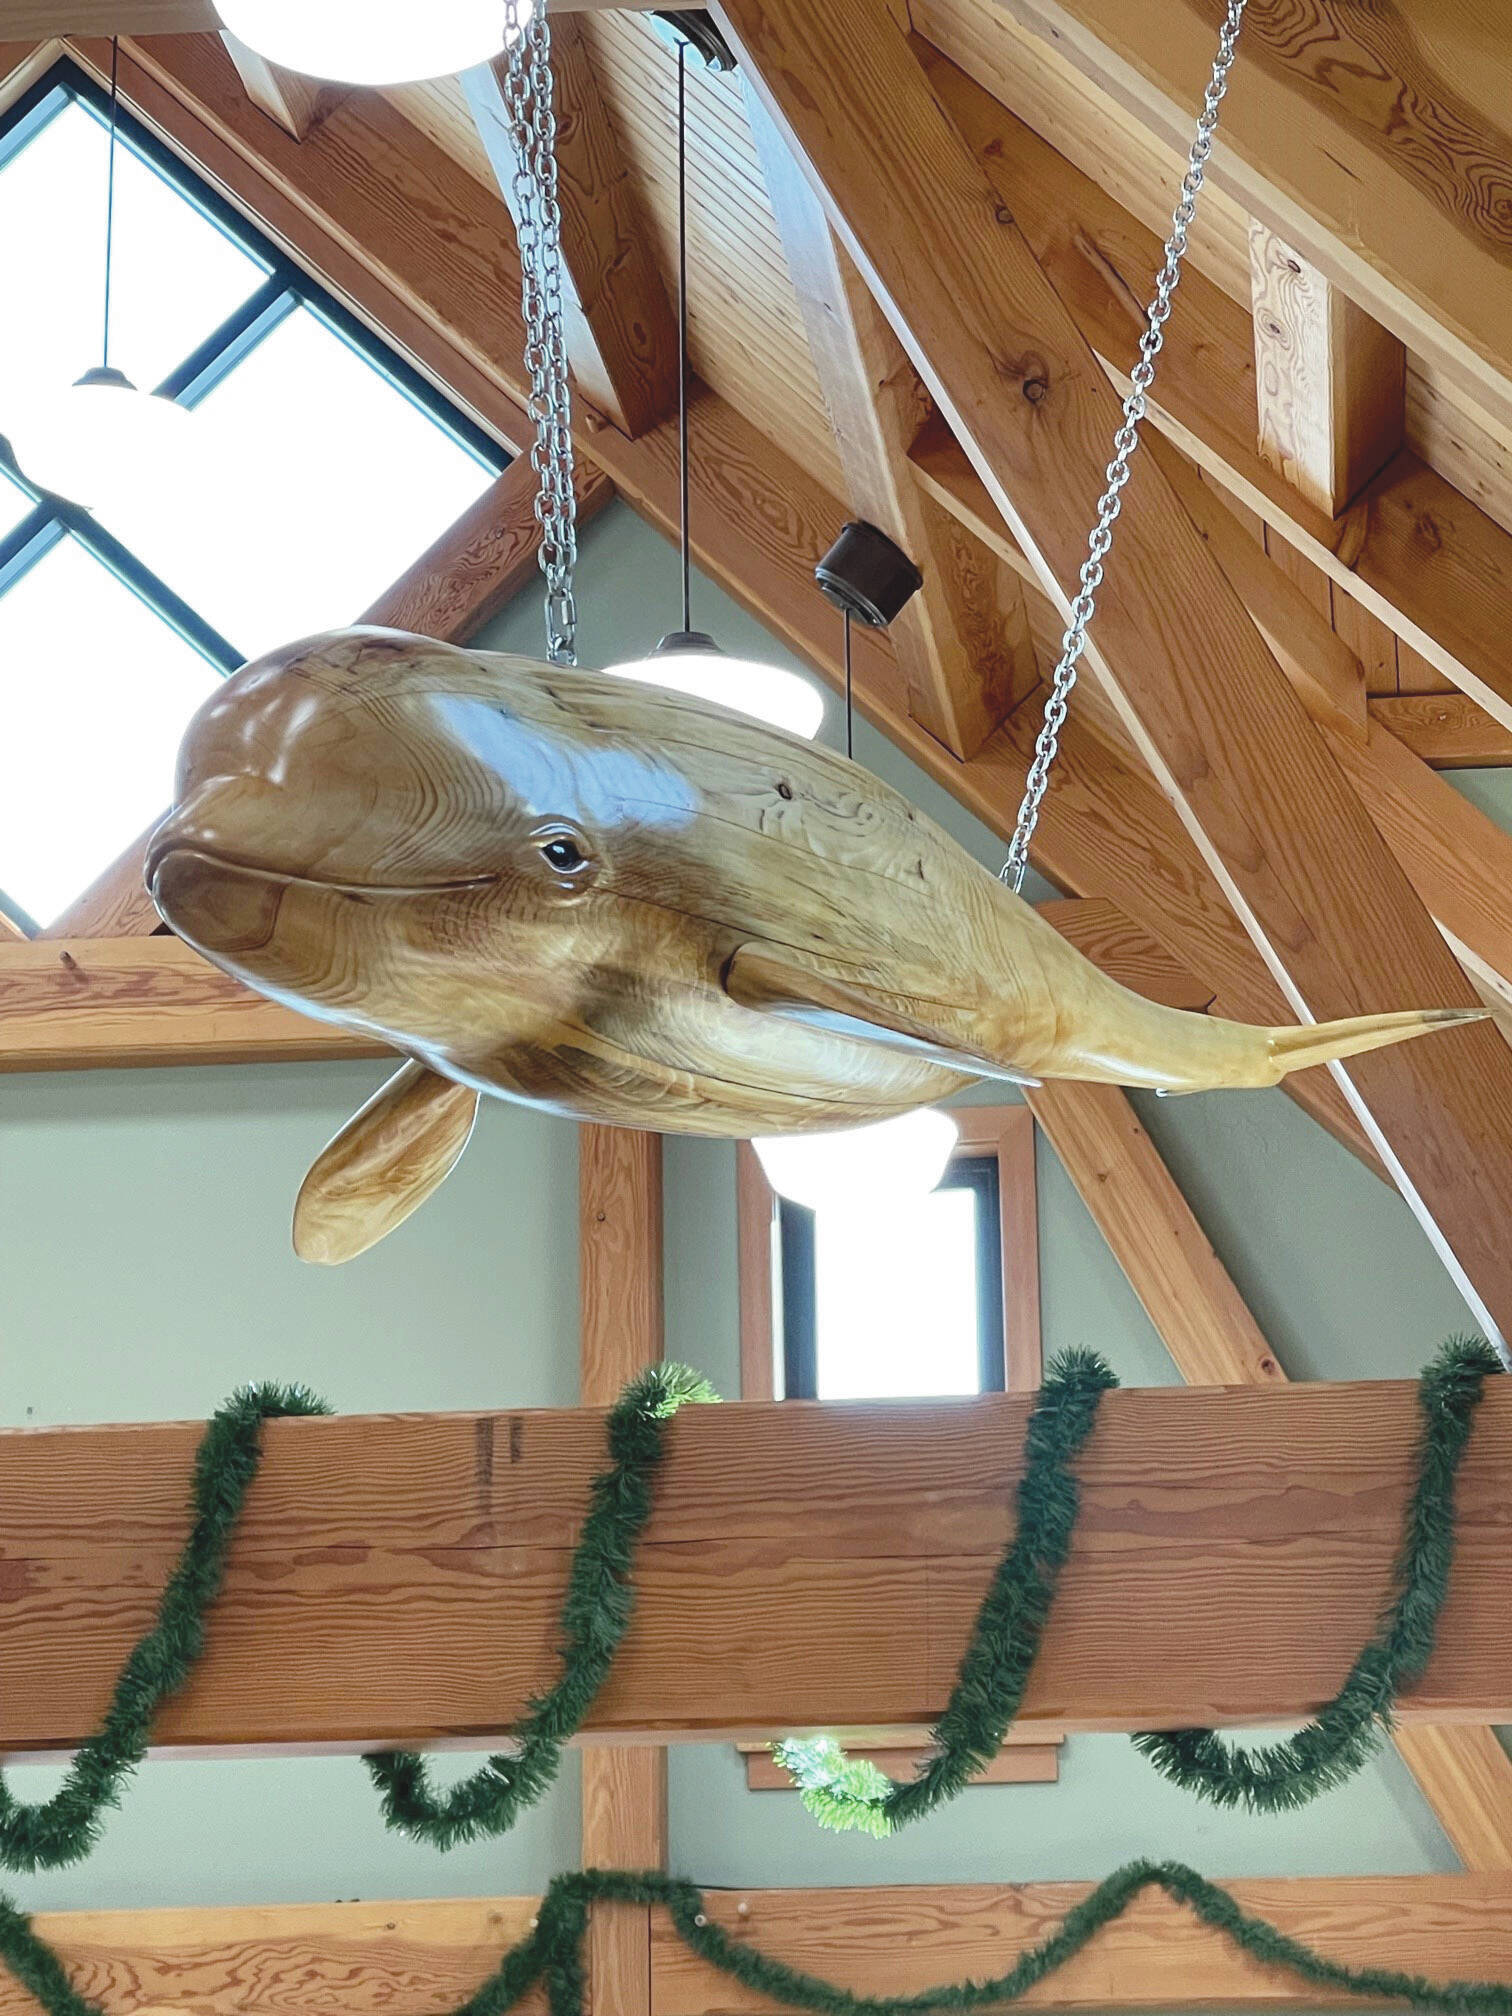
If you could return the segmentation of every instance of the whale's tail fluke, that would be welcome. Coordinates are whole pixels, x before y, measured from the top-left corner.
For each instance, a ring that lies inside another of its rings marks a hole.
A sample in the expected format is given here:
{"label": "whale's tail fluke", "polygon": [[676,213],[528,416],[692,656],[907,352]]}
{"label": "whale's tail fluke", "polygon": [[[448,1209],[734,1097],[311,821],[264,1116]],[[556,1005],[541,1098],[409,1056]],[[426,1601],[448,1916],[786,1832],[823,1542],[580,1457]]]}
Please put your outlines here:
{"label": "whale's tail fluke", "polygon": [[1446,1009],[1397,1011],[1314,1024],[1275,1028],[1266,1032],[1268,1053],[1274,1065],[1274,1083],[1294,1071],[1341,1060],[1402,1042],[1444,1027],[1486,1019],[1488,1011],[1479,1007]]}

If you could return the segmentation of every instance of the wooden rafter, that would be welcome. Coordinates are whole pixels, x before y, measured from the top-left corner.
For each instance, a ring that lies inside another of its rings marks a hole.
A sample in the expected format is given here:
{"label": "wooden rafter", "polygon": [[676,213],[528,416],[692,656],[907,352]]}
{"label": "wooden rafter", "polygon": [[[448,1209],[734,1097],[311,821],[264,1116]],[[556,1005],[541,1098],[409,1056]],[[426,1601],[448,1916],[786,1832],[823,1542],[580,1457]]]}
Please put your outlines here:
{"label": "wooden rafter", "polygon": [[272,63],[227,31],[221,37],[251,101],[297,140],[302,139],[322,110],[334,101],[333,88]]}
{"label": "wooden rafter", "polygon": [[[597,1737],[679,1740],[821,1726],[928,1725],[941,1713],[1003,1542],[1003,1512],[1020,1478],[1031,1395],[994,1395],[963,1402],[805,1408],[755,1402],[683,1411],[671,1432],[652,1517],[637,1549],[635,1621],[584,1727]],[[349,1417],[270,1424],[195,1683],[165,1707],[154,1735],[162,1745],[360,1748],[455,1740],[474,1748],[511,1724],[554,1669],[557,1609],[590,1482],[604,1460],[601,1413],[546,1410],[495,1415]],[[1175,1388],[1108,1394],[1078,1468],[1083,1507],[1068,1568],[1024,1700],[1022,1724],[1109,1730],[1303,1719],[1329,1695],[1375,1627],[1389,1588],[1420,1435],[1415,1382],[1219,1391]],[[0,1433],[0,1546],[15,1569],[0,1593],[0,1749],[21,1754],[72,1748],[94,1724],[128,1647],[143,1630],[183,1540],[183,1492],[199,1431],[192,1423]],[[1432,1663],[1401,1704],[1403,1721],[1507,1721],[1509,1631],[1502,1524],[1512,1460],[1512,1388],[1489,1381],[1459,1479],[1455,1574]]]}
{"label": "wooden rafter", "polygon": [[1259,446],[1262,457],[1318,509],[1336,518],[1404,445],[1405,347],[1307,262],[1272,229],[1252,220],[1249,237],[1252,279]]}
{"label": "wooden rafter", "polygon": [[[566,334],[573,373],[583,397],[611,422],[632,437],[647,431],[674,410],[677,387],[677,329],[638,211],[638,202],[601,99],[590,50],[579,21],[563,20],[554,25],[551,64],[555,80]],[[503,196],[513,207],[518,160],[505,94],[505,63],[503,58],[466,73],[461,83]]]}
{"label": "wooden rafter", "polygon": [[[1311,505],[1261,456],[1256,438],[1258,401],[1251,315],[1200,270],[1189,264],[1167,332],[1152,419],[1230,493],[1444,674],[1512,727],[1512,679],[1507,670],[1503,616],[1512,590],[1512,535],[1410,450],[1399,452],[1338,520]],[[1136,354],[1142,310],[1161,256],[1161,239],[956,65],[915,39],[936,89],[1087,339],[1121,388]]]}
{"label": "wooden rafter", "polygon": [[997,555],[915,483],[908,452],[929,410],[928,395],[860,275],[834,237],[824,211],[758,99],[748,88],[744,100],[839,451],[850,503],[856,515],[877,525],[910,554],[924,575],[923,589],[892,624],[891,634],[915,719],[958,757],[970,759],[1039,678],[1022,586]]}
{"label": "wooden rafter", "polygon": [[[1393,736],[1367,701],[1363,668],[1355,655],[1318,612],[1291,575],[1249,535],[1234,514],[1233,502],[1197,479],[1196,471],[1167,439],[1152,434],[1146,446],[1251,616],[1307,710],[1326,735],[1331,751],[1478,989],[1512,1007],[1512,838]],[[922,481],[1002,555],[1028,573],[1030,564],[995,510],[989,493],[952,438],[936,423],[915,446],[915,466]]]}
{"label": "wooden rafter", "polygon": [[[193,2006],[203,2016],[255,2016],[316,1999],[356,2009],[458,2005],[472,1996],[508,1946],[524,1937],[538,1909],[538,1898],[469,1899],[38,1914],[34,1926],[59,1952],[73,1981],[126,1980],[142,2007]],[[708,1910],[732,1935],[803,1970],[882,1996],[920,1991],[940,1981],[1005,1972],[1021,1950],[1043,1938],[1089,1892],[1086,1883],[710,1892]],[[1242,1908],[1343,1963],[1438,1977],[1504,1978],[1512,1888],[1504,1877],[1440,1876],[1238,1880],[1225,1885]],[[1025,2006],[1053,2010],[1227,2008],[1301,2012],[1328,2002],[1325,1992],[1239,1958],[1225,1941],[1158,1894],[1147,1894],[1081,1958],[1032,1992]],[[654,2016],[708,2016],[771,2010],[687,1956],[659,1913],[650,1921]],[[0,2016],[32,2016],[35,2006],[9,1974],[0,1974]]]}
{"label": "wooden rafter", "polygon": [[1370,701],[1370,715],[1431,767],[1441,769],[1504,767],[1512,763],[1512,731],[1463,694],[1453,692],[1384,696]]}
{"label": "wooden rafter", "polygon": [[[587,1125],[579,1130],[581,1370],[580,1399],[585,1405],[610,1406],[635,1375],[664,1356],[662,1143],[660,1136]],[[667,1761],[664,1747],[614,1746],[589,1749],[582,1760],[582,1858],[586,1867],[665,1868],[668,1854]],[[591,2016],[651,2016],[650,1927],[646,1908],[621,1904],[596,1914],[590,1930]]]}
{"label": "wooden rafter", "polygon": [[[721,0],[716,10],[768,105],[825,194],[830,213],[1009,524],[1052,592],[1076,577],[1119,406],[1085,340],[943,109],[882,0],[836,0],[819,14],[783,0]],[[1135,468],[1120,525],[1120,560],[1104,580],[1090,657],[1136,745],[1168,793],[1299,1013],[1319,1019],[1419,1000],[1450,1005],[1476,998],[1360,804],[1341,784],[1327,750],[1169,486],[1149,462]],[[1484,1026],[1356,1061],[1342,1077],[1368,1132],[1465,1294],[1492,1332],[1512,1334],[1512,1259],[1494,1230],[1512,1193],[1512,1053]]]}
{"label": "wooden rafter", "polygon": [[[1507,223],[1481,192],[1505,176],[1506,107],[1512,100],[1512,47],[1476,0],[1400,0],[1388,10],[1316,0],[1304,34],[1287,7],[1250,8],[1209,179],[1275,231],[1417,353],[1476,390],[1492,411],[1512,416],[1512,344],[1508,336]],[[1014,0],[1014,16],[1157,136],[1175,160],[1184,159],[1216,46],[1217,10],[1157,0]],[[953,11],[949,0],[926,0],[921,27]]]}

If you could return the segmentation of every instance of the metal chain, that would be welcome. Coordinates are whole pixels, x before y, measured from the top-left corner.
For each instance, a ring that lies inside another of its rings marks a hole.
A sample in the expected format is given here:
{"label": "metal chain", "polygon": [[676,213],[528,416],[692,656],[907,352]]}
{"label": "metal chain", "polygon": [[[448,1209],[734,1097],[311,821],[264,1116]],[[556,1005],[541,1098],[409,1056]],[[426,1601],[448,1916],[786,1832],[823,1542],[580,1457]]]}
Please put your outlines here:
{"label": "metal chain", "polygon": [[529,381],[528,408],[537,432],[530,460],[539,486],[534,512],[542,533],[539,560],[546,584],[545,608],[548,654],[552,664],[575,665],[577,617],[573,580],[577,550],[571,403],[563,312],[561,230],[556,153],[557,132],[546,0],[504,0],[507,44],[505,95],[517,160],[513,191],[522,275],[522,304],[526,335],[525,366]]}
{"label": "metal chain", "polygon": [[1211,152],[1247,0],[1228,0],[1220,40],[1160,269],[1123,410],[1123,421],[1114,438],[1114,456],[1106,470],[1106,483],[1070,615],[1009,852],[1000,877],[1017,892],[1021,889],[1038,820],[1095,609],[1096,601],[1130,469],[1171,310]]}

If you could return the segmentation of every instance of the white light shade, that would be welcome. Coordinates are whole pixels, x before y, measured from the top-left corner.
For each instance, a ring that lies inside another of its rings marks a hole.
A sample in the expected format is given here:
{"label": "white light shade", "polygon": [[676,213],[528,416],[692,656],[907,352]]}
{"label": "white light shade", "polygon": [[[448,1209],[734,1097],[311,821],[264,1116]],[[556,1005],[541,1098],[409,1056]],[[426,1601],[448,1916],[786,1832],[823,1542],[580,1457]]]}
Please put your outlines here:
{"label": "white light shade", "polygon": [[959,1138],[958,1124],[947,1114],[936,1109],[919,1109],[887,1120],[833,1133],[760,1138],[752,1143],[770,1183],[780,1195],[817,1211],[840,1206],[852,1210],[872,1204],[925,1196],[939,1185]]}
{"label": "white light shade", "polygon": [[700,632],[672,633],[648,657],[606,667],[604,675],[628,679],[695,696],[805,739],[814,739],[824,720],[824,695],[807,679],[791,670],[730,656]]}
{"label": "white light shade", "polygon": [[100,370],[65,389],[33,395],[19,414],[4,416],[3,428],[22,473],[37,487],[86,508],[100,509],[128,488],[137,493],[171,482],[191,429],[189,411],[169,399],[137,390],[118,373]]}
{"label": "white light shade", "polygon": [[[450,76],[492,59],[505,47],[505,0],[216,0],[222,26],[267,60],[305,75],[356,85],[379,86]],[[529,0],[519,0],[522,24],[532,12]]]}

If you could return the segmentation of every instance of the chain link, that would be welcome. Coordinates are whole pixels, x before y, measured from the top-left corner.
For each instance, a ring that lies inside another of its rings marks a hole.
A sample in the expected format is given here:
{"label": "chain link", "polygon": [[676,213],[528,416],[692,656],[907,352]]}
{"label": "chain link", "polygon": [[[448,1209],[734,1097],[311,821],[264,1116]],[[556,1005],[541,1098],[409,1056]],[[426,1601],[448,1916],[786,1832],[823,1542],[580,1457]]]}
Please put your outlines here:
{"label": "chain link", "polygon": [[577,552],[571,401],[563,310],[561,230],[556,153],[557,132],[546,0],[504,0],[507,46],[505,92],[516,157],[513,195],[522,274],[522,305],[526,336],[525,365],[529,382],[528,409],[537,433],[530,459],[539,487],[534,511],[542,533],[539,558],[546,585],[545,613],[549,660],[554,664],[575,665],[577,616],[573,581]]}
{"label": "chain link", "polygon": [[1131,388],[1123,404],[1123,421],[1113,440],[1114,455],[1105,472],[1106,483],[1070,615],[1010,848],[1000,877],[1017,892],[1022,888],[1031,846],[1092,621],[1117,518],[1155,377],[1157,361],[1188,246],[1188,235],[1202,190],[1247,0],[1227,0],[1225,19],[1171,229],[1139,347],[1139,360],[1131,373]]}

